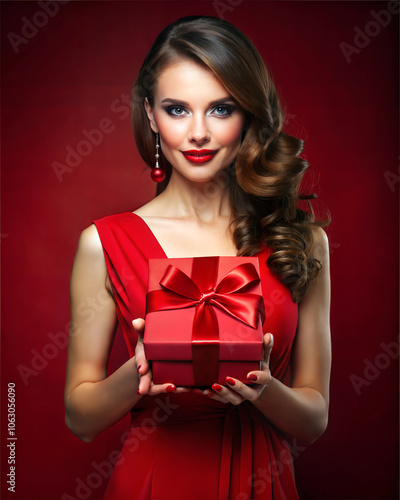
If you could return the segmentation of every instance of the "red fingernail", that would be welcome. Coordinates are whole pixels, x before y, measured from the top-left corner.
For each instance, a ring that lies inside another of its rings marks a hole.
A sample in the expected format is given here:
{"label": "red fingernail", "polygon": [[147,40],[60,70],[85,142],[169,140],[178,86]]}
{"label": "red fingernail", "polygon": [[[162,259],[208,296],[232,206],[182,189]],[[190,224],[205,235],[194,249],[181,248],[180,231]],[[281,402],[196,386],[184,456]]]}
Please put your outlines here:
{"label": "red fingernail", "polygon": [[207,396],[211,398],[213,397],[213,394],[211,393],[206,393],[206,397]]}
{"label": "red fingernail", "polygon": [[166,392],[172,392],[176,390],[176,386],[172,385],[169,385],[168,387],[167,385]]}
{"label": "red fingernail", "polygon": [[222,390],[222,386],[218,384],[213,384],[212,387],[213,390],[217,392],[220,392]]}
{"label": "red fingernail", "polygon": [[141,366],[140,364],[137,368],[138,373],[139,371],[141,367]]}
{"label": "red fingernail", "polygon": [[247,377],[248,379],[252,381],[256,381],[258,377],[256,376],[258,375],[253,374],[249,374]]}
{"label": "red fingernail", "polygon": [[141,395],[141,394],[138,388],[137,393],[137,395]]}
{"label": "red fingernail", "polygon": [[226,379],[225,379],[227,383],[231,385],[235,385],[235,380],[230,377],[226,377]]}

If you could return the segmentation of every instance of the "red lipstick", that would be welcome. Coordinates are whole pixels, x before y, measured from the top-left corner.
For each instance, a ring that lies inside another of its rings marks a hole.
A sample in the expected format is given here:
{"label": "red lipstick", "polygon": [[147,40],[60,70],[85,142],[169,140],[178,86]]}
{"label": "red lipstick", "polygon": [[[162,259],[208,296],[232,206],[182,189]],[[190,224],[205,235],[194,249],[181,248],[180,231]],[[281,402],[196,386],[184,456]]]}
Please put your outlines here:
{"label": "red lipstick", "polygon": [[213,150],[204,149],[200,150],[194,150],[182,151],[182,152],[185,157],[185,158],[194,163],[204,163],[209,161],[217,154],[218,150]]}

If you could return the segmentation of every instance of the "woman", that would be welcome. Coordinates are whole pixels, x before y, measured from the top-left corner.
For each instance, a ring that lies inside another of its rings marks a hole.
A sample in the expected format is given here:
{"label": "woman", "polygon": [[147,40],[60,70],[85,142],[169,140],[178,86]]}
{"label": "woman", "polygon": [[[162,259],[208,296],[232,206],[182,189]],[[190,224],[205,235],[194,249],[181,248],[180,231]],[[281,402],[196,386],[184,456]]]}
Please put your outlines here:
{"label": "woman", "polygon": [[[275,87],[257,50],[237,28],[217,18],[196,16],[182,19],[162,30],[144,62],[133,91],[133,127],[138,148],[147,165],[154,166],[151,177],[159,183],[159,196],[137,210],[102,218],[82,232],[71,276],[72,323],[77,334],[71,334],[65,392],[66,422],[72,432],[87,442],[131,412],[132,425],[107,488],[105,499],[241,500],[297,498],[290,449],[293,438],[311,444],[327,427],[330,363],[329,314],[329,270],[327,238],[311,214],[298,209],[300,183],[307,164],[300,156],[303,142],[282,132],[283,116]],[[142,342],[149,258],[253,255],[259,258],[266,314],[262,370],[248,372],[248,385],[228,376],[225,385],[214,384],[204,390],[167,384],[153,384],[151,366],[146,359]],[[107,378],[107,364],[117,323],[121,326],[132,357]],[[89,297],[95,300],[93,317],[82,316],[80,307]],[[285,377],[291,364],[290,381]]]}

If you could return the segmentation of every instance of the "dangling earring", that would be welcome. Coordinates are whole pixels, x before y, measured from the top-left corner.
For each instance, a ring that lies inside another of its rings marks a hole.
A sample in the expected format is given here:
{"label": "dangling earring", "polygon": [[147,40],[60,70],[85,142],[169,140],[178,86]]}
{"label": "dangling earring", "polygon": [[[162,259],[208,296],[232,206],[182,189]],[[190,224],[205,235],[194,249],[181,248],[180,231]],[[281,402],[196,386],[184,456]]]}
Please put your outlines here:
{"label": "dangling earring", "polygon": [[163,181],[165,177],[165,171],[159,165],[159,156],[160,158],[159,151],[160,146],[159,141],[159,135],[157,132],[156,137],[156,142],[155,146],[156,150],[155,156],[156,162],[154,167],[152,168],[151,175],[152,180],[158,183]]}

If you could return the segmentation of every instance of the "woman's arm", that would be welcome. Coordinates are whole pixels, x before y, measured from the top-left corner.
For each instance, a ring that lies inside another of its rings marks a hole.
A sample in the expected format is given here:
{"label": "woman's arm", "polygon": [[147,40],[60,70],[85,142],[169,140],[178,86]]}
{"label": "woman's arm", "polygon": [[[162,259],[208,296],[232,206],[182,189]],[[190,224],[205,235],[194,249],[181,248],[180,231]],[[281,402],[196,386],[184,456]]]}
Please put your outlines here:
{"label": "woman's arm", "polygon": [[115,303],[107,287],[107,271],[101,243],[95,226],[91,225],[81,233],[73,266],[70,285],[71,299],[71,322],[65,390],[65,421],[69,429],[83,441],[91,441],[101,432],[125,416],[141,397],[137,395],[139,381],[135,359],[131,358],[107,378],[107,366],[117,324]]}
{"label": "woman's arm", "polygon": [[322,268],[317,277],[310,285],[305,296],[299,305],[299,316],[297,332],[292,354],[292,380],[290,388],[273,378],[258,400],[254,401],[254,405],[275,425],[283,431],[299,438],[302,442],[311,443],[317,439],[325,430],[328,422],[329,390],[330,370],[331,366],[330,315],[330,284],[328,240],[324,231],[319,228],[314,231],[314,240],[311,255],[322,262]]}
{"label": "woman's arm", "polygon": [[257,390],[238,381],[214,394],[215,399],[236,404],[240,404],[244,399],[250,400],[268,419],[271,423],[284,432],[297,438],[306,444],[312,443],[323,433],[327,425],[329,401],[329,387],[331,360],[330,325],[329,323],[330,299],[329,249],[326,234],[321,228],[314,230],[314,241],[311,254],[322,263],[322,269],[310,285],[305,296],[299,305],[299,316],[297,333],[292,353],[292,382],[290,388],[270,376],[268,364],[270,350],[268,333],[265,337],[266,346],[263,371],[254,371],[249,373],[257,375]]}
{"label": "woman's arm", "polygon": [[[139,337],[135,351],[135,355],[107,378],[107,366],[117,324],[116,307],[112,294],[102,247],[96,227],[92,225],[82,232],[73,266],[71,278],[71,325],[69,341],[67,369],[64,398],[65,402],[65,421],[69,429],[83,441],[91,441],[100,433],[124,417],[145,393],[153,396],[173,390],[175,393],[186,392],[190,389],[177,387],[169,383],[163,384],[153,384],[151,370],[145,358],[142,340],[144,321],[138,319],[133,322]],[[137,393],[140,382],[141,395]]]}

